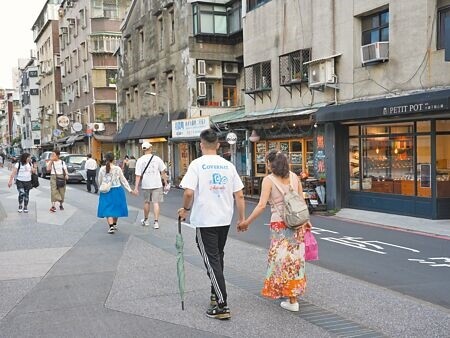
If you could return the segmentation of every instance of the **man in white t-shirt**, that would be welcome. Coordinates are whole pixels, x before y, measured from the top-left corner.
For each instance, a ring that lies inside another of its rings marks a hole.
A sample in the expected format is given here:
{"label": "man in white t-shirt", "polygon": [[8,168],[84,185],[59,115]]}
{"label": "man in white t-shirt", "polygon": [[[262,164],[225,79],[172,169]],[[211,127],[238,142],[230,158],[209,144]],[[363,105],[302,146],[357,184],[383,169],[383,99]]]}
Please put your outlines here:
{"label": "man in white t-shirt", "polygon": [[210,307],[206,312],[208,317],[220,319],[229,319],[231,315],[228,307],[225,280],[223,272],[224,266],[224,249],[233,215],[235,200],[238,211],[238,224],[245,219],[245,204],[243,192],[243,185],[234,165],[217,154],[219,146],[217,134],[211,128],[201,132],[200,136],[201,140],[200,144],[203,156],[191,162],[186,174],[179,185],[184,189],[183,206],[178,212],[180,218],[185,219],[192,206],[192,210],[189,222],[196,227],[196,240],[198,248],[203,258],[207,273],[211,281],[211,297]]}
{"label": "man in white t-shirt", "polygon": [[159,203],[163,202],[163,188],[162,179],[166,185],[167,183],[166,166],[162,160],[157,156],[152,154],[152,146],[149,142],[145,142],[141,145],[145,154],[137,160],[136,164],[135,173],[136,177],[135,190],[134,189],[135,194],[139,194],[139,186],[142,177],[142,189],[144,193],[144,217],[141,221],[141,226],[149,226],[149,222],[148,218],[150,211],[150,203],[153,203],[154,213],[154,228],[159,229],[158,217],[159,219],[160,208]]}

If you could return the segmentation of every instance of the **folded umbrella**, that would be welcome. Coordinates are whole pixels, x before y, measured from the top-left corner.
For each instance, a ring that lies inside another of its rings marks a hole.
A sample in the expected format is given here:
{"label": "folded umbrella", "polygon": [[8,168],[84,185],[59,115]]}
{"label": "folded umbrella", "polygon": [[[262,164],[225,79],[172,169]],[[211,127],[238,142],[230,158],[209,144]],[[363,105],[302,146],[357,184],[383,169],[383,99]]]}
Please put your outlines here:
{"label": "folded umbrella", "polygon": [[184,249],[184,241],[181,232],[181,219],[182,218],[178,217],[178,232],[176,236],[176,241],[175,246],[177,250],[177,267],[178,283],[181,300],[181,305],[183,311],[184,309],[184,303],[185,281],[184,258],[183,247]]}

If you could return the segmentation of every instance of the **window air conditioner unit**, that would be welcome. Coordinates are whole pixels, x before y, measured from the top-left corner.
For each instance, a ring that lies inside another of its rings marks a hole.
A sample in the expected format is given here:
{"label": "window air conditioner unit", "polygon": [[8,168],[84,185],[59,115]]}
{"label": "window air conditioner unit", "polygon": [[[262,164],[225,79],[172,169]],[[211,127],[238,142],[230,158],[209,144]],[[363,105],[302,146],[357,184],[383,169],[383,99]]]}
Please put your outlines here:
{"label": "window air conditioner unit", "polygon": [[198,60],[197,63],[197,75],[204,76],[206,75],[206,64],[205,60]]}
{"label": "window air conditioner unit", "polygon": [[105,129],[105,124],[103,123],[89,123],[90,130],[91,129],[95,131],[104,131]]}
{"label": "window air conditioner unit", "polygon": [[238,64],[234,63],[225,62],[223,66],[223,73],[226,74],[237,74],[238,72]]}
{"label": "window air conditioner unit", "polygon": [[212,63],[206,63],[206,77],[213,78],[222,78],[222,68],[220,64]]}
{"label": "window air conditioner unit", "polygon": [[73,6],[73,1],[71,0],[67,0],[66,4],[68,8],[72,8]]}
{"label": "window air conditioner unit", "polygon": [[334,58],[330,58],[319,62],[310,64],[309,67],[309,88],[315,88],[324,86],[328,84],[335,84]]}
{"label": "window air conditioner unit", "polygon": [[361,60],[363,67],[365,64],[379,62],[384,62],[389,60],[389,44],[388,40],[383,42],[376,42],[371,44],[365,45],[361,47]]}
{"label": "window air conditioner unit", "polygon": [[204,81],[199,81],[198,84],[198,97],[202,98],[206,97],[206,82]]}

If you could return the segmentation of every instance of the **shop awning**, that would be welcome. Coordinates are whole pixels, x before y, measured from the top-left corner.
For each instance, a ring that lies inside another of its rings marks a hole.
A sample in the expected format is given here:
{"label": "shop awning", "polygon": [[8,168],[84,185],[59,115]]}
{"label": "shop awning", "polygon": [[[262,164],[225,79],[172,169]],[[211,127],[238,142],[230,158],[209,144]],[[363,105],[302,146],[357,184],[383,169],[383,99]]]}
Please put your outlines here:
{"label": "shop awning", "polygon": [[245,117],[245,109],[239,109],[241,110],[231,111],[226,113],[210,116],[210,121],[213,123],[218,123],[216,124],[231,122],[231,121],[241,119]]}
{"label": "shop awning", "polygon": [[133,128],[135,122],[127,122],[122,128],[120,132],[116,134],[114,138],[113,139],[114,142],[123,142],[127,140],[130,133]]}
{"label": "shop awning", "polygon": [[141,138],[141,136],[143,129],[144,129],[148,119],[146,118],[142,118],[136,121],[135,121],[134,125],[129,134],[127,138],[128,139],[137,139]]}
{"label": "shop awning", "polygon": [[94,134],[93,136],[95,139],[104,143],[112,143],[114,140],[114,135],[104,135]]}
{"label": "shop awning", "polygon": [[414,93],[407,95],[385,98],[347,103],[346,104],[334,105],[319,108],[315,115],[316,122],[321,123],[327,122],[344,121],[378,118],[385,118],[400,117],[406,115],[425,113],[434,113],[440,111],[445,111],[449,109],[450,105],[450,89],[438,90],[418,93]]}
{"label": "shop awning", "polygon": [[85,140],[84,139],[85,135],[72,135],[67,138],[66,143],[68,145],[72,145],[76,142]]}
{"label": "shop awning", "polygon": [[317,108],[312,108],[300,110],[297,108],[289,108],[287,109],[279,109],[260,112],[253,112],[245,114],[244,117],[232,120],[226,123],[229,124],[240,124],[248,122],[259,121],[267,122],[268,121],[277,120],[281,118],[298,118],[307,117],[318,110]]}
{"label": "shop awning", "polygon": [[66,143],[66,142],[69,137],[64,137],[59,139],[55,142],[59,144]]}
{"label": "shop awning", "polygon": [[159,114],[148,118],[145,126],[141,134],[141,139],[148,138],[163,137],[167,137],[171,135],[172,127],[172,120],[184,119],[186,115],[184,112],[178,112],[176,113],[171,113],[170,120],[169,122],[168,119],[167,113],[163,114]]}

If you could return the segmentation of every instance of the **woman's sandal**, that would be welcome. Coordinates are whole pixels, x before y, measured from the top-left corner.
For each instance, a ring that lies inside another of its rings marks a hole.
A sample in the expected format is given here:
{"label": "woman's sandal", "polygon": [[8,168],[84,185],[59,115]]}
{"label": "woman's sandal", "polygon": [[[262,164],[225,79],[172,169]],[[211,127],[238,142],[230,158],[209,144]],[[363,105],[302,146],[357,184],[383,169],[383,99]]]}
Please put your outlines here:
{"label": "woman's sandal", "polygon": [[50,209],[50,212],[54,212],[52,213],[56,212],[56,209],[53,205]]}

